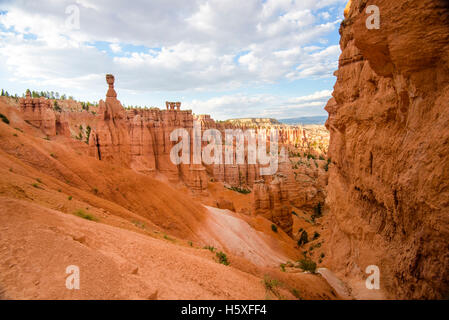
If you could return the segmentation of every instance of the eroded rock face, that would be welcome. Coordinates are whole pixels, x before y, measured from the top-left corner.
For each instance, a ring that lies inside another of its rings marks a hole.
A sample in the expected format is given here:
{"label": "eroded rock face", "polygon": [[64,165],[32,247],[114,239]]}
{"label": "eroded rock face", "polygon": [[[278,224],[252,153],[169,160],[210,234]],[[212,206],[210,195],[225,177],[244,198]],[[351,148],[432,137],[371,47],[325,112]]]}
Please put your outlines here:
{"label": "eroded rock face", "polygon": [[[87,142],[89,133],[85,131],[95,118],[93,113],[81,109],[81,104],[73,100],[63,100],[47,99],[43,97],[33,99],[28,91],[26,97],[19,99],[19,107],[22,113],[22,117],[24,121],[33,126],[40,129],[47,137],[52,137],[59,135],[70,137]],[[74,109],[78,112],[73,112]],[[79,148],[75,146],[76,150]]]}
{"label": "eroded rock face", "polygon": [[170,141],[170,133],[177,128],[184,128],[191,133],[193,126],[193,116],[190,110],[173,109],[177,105],[167,110],[151,109],[147,110],[139,109],[124,110],[114,89],[114,77],[108,74],[106,79],[109,86],[106,101],[100,101],[96,124],[92,131],[89,141],[89,153],[99,159],[116,163],[121,166],[125,166],[144,174],[151,174],[157,171],[165,175],[172,182],[184,181],[191,190],[202,191],[207,187],[207,178],[205,168],[200,165],[175,165],[170,158],[170,152],[176,142]]}
{"label": "eroded rock face", "polygon": [[[213,129],[220,131],[222,142],[222,159],[225,159],[226,144],[225,139],[227,129],[239,129],[243,132],[248,129],[254,129],[256,134],[261,130],[269,131],[272,127],[255,128],[229,123],[217,123],[207,115],[194,116],[191,110],[180,110],[181,103],[166,102],[167,110],[151,109],[135,109],[125,110],[117,99],[117,95],[114,89],[114,79],[113,75],[107,75],[106,80],[109,87],[107,94],[106,101],[100,101],[96,122],[89,139],[89,154],[99,159],[114,162],[120,165],[129,167],[138,172],[149,174],[159,172],[168,177],[171,182],[183,181],[192,191],[202,191],[206,189],[208,181],[211,179],[225,183],[233,187],[252,187],[254,182],[260,178],[260,166],[256,164],[248,164],[246,160],[244,164],[193,164],[191,154],[191,164],[174,165],[170,158],[170,153],[173,147],[177,142],[170,141],[170,134],[176,129],[181,128],[186,129],[191,138],[194,134],[194,121],[201,123],[201,138],[206,130]],[[279,127],[279,136],[281,145],[302,141],[302,129],[298,127]],[[202,146],[205,147],[208,143],[203,141]],[[191,151],[193,151],[193,144],[191,143]],[[234,147],[234,157],[237,149]],[[245,156],[247,159],[247,152],[245,148]],[[235,147],[236,140],[233,143]]]}
{"label": "eroded rock face", "polygon": [[[261,164],[248,164],[248,141],[246,137],[243,155],[245,159],[243,164],[194,164],[191,154],[191,164],[174,164],[170,158],[170,153],[177,141],[170,141],[170,135],[175,129],[184,128],[192,139],[194,132],[194,121],[201,123],[201,139],[207,130],[216,129],[222,140],[221,158],[225,161],[227,145],[226,136],[229,130],[237,134],[253,130],[256,138],[259,133],[265,133],[268,139],[266,149],[270,151],[270,130],[274,129],[278,131],[279,150],[292,148],[313,153],[322,148],[323,140],[309,136],[315,130],[306,130],[299,126],[288,126],[272,121],[238,121],[216,122],[208,115],[194,115],[191,110],[181,110],[181,102],[166,102],[166,111],[155,108],[147,109],[125,109],[118,100],[114,85],[115,79],[113,75],[107,74],[106,81],[108,88],[105,101],[102,100],[89,111],[85,106],[75,101],[54,101],[29,97],[20,100],[25,119],[48,135],[53,136],[58,134],[73,138],[73,148],[82,153],[87,152],[90,156],[122,166],[143,174],[161,173],[171,182],[181,182],[194,192],[204,193],[210,181],[218,181],[235,191],[253,192],[253,204],[249,204],[248,210],[253,205],[253,213],[265,215],[290,235],[292,230],[291,207],[290,202],[305,205],[316,201],[316,190],[297,180],[290,161],[280,159],[278,174],[274,177],[266,177],[262,185],[254,183],[261,179]],[[234,205],[223,199],[217,202],[217,207],[235,210]],[[236,138],[230,142],[233,148],[233,158],[237,159]],[[310,169],[312,180],[315,180],[315,173]],[[206,147],[209,143],[203,140],[202,147]],[[189,147],[193,152],[193,141]],[[53,108],[53,104],[57,104],[58,108]],[[314,147],[313,142],[319,143]]]}
{"label": "eroded rock face", "polygon": [[276,174],[273,176],[266,176],[264,179],[256,181],[253,188],[253,210],[254,214],[263,216],[273,222],[284,230],[288,235],[292,236],[292,227],[293,223],[291,206],[289,196],[289,191],[286,182],[286,176],[280,174]]}
{"label": "eroded rock face", "polygon": [[221,198],[217,200],[217,207],[221,209],[226,209],[231,211],[235,211],[235,209],[234,205],[232,201]]}
{"label": "eroded rock face", "polygon": [[328,244],[328,256],[333,269],[344,271],[347,276],[361,276],[368,265],[378,265],[381,273],[381,286],[392,298],[446,298],[449,291],[449,88],[449,8],[447,1],[372,0],[369,4],[378,6],[381,14],[381,28],[368,30],[365,23],[368,16],[365,12],[367,1],[353,0],[347,10],[346,17],[341,26],[341,53],[333,97],[325,108],[329,113],[327,126],[331,134],[329,153],[331,160],[327,204],[330,210],[329,223],[331,238]]}
{"label": "eroded rock face", "polygon": [[44,98],[32,98],[29,92],[27,92],[26,98],[22,98],[19,100],[20,108],[23,114],[23,119],[35,127],[40,129],[48,136],[52,136],[56,135],[56,116],[50,103],[50,101]]}

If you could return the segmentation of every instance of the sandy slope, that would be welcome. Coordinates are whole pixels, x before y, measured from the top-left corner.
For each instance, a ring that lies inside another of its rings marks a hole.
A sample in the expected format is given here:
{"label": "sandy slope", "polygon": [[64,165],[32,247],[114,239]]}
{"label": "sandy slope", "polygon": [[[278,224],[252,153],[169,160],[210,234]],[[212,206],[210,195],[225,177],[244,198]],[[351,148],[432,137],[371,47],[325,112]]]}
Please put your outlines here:
{"label": "sandy slope", "polygon": [[[216,263],[208,251],[178,246],[167,241],[155,239],[132,232],[90,221],[44,208],[24,201],[0,198],[0,244],[0,256],[1,266],[0,281],[6,290],[4,296],[14,298],[35,298],[39,299],[56,298],[97,298],[102,299],[131,298],[146,299],[157,293],[158,299],[261,299],[265,298],[265,291],[260,279],[232,268]],[[65,268],[70,265],[80,266],[81,276],[81,289],[72,291],[65,288]],[[132,273],[138,268],[137,274]]]}
{"label": "sandy slope", "polygon": [[204,229],[208,231],[212,236],[207,236],[213,241],[212,244],[223,248],[229,252],[247,259],[253,263],[260,266],[272,266],[277,267],[281,263],[285,263],[289,258],[282,250],[276,240],[262,232],[256,230],[250,226],[247,222],[240,218],[233,216],[229,210],[224,210],[211,207],[207,207],[211,215],[204,221]]}
{"label": "sandy slope", "polygon": [[[225,266],[216,262],[214,254],[206,250],[181,246],[174,240],[155,239],[144,235],[80,218],[53,210],[26,201],[0,197],[0,282],[3,289],[2,298],[22,299],[26,298],[37,299],[264,299],[271,294],[266,292],[261,277],[239,270],[233,266]],[[325,281],[316,276],[308,275],[285,274],[278,278],[284,283],[279,289],[280,295],[285,298],[294,298],[287,290],[292,283],[302,292],[304,298],[336,298]],[[69,290],[65,287],[66,269],[69,265],[79,266],[80,270],[81,286],[80,290]]]}

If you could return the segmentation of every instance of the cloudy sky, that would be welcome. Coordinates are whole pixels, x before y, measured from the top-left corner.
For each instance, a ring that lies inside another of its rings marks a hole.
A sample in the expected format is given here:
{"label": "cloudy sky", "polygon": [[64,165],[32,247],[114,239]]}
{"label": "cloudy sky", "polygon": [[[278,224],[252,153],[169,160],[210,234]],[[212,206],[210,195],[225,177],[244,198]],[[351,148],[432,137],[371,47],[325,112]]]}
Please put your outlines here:
{"label": "cloudy sky", "polygon": [[238,117],[273,117],[278,119],[328,114],[323,109],[331,93],[335,80],[333,73],[336,69],[340,52],[338,30],[347,0],[139,0],[128,1],[108,0],[25,0],[19,1],[0,0],[0,86],[12,93],[22,94],[27,88],[40,91],[57,91],[85,101],[99,101],[106,93],[105,73],[113,73],[116,77],[116,91],[123,104],[164,107],[166,101],[183,101],[183,106],[198,114],[207,113],[220,120]]}

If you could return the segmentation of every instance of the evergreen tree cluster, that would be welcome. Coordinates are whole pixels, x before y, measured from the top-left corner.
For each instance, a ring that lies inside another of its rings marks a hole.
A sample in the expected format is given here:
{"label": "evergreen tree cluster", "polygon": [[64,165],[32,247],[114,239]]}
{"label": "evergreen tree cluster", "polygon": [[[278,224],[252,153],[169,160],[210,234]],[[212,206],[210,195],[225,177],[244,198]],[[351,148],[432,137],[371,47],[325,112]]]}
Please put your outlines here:
{"label": "evergreen tree cluster", "polygon": [[126,106],[123,104],[125,109],[129,110],[134,109],[139,109],[148,110],[157,109],[157,108],[153,106],[147,107],[149,106],[142,106],[134,105],[136,106],[130,105]]}
{"label": "evergreen tree cluster", "polygon": [[[38,98],[43,97],[48,99],[59,100],[67,100],[66,94],[62,94],[61,96],[59,92],[49,91],[32,91],[28,89],[27,88],[26,93],[22,94],[22,97],[25,97],[27,92],[29,92],[32,98]],[[5,89],[1,89],[1,96],[17,98],[20,97],[16,94],[13,95],[9,93]],[[73,99],[73,97],[69,96],[68,99],[74,100]]]}
{"label": "evergreen tree cluster", "polygon": [[98,103],[84,102],[80,102],[81,105],[83,110],[89,111],[90,107],[93,106],[98,106]]}
{"label": "evergreen tree cluster", "polygon": [[8,97],[16,98],[16,99],[18,98],[17,94],[14,94],[14,95],[7,93],[9,92],[3,89],[1,89],[1,96]]}
{"label": "evergreen tree cluster", "polygon": [[32,97],[34,98],[38,98],[43,97],[48,99],[59,100],[66,100],[67,98],[66,94],[60,95],[59,92],[49,91],[32,91],[28,89],[27,88],[27,92],[30,92]]}

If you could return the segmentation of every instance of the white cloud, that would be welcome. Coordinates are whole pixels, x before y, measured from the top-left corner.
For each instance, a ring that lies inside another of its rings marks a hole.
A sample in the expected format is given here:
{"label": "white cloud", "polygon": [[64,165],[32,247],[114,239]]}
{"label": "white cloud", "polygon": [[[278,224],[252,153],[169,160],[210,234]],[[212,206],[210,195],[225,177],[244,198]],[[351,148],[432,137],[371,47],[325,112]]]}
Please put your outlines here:
{"label": "white cloud", "polygon": [[[71,87],[79,92],[92,92],[104,86],[103,82],[93,83],[106,73],[115,73],[120,81],[121,88],[129,92],[168,91],[204,92],[210,90],[214,92],[249,87],[263,83],[275,83],[282,80],[311,79],[330,77],[337,66],[339,46],[327,45],[326,36],[338,29],[338,20],[329,13],[328,6],[341,6],[347,0],[245,0],[199,0],[195,1],[175,0],[135,0],[131,3],[115,0],[68,0],[60,1],[48,0],[34,1],[18,0],[6,2],[4,6],[7,13],[0,16],[0,72],[11,81],[60,87]],[[68,16],[65,12],[66,6],[75,4],[80,8],[80,30],[68,30],[64,24]],[[232,103],[238,101],[251,104],[252,99],[227,100],[230,109]],[[320,16],[329,22],[319,24]],[[316,12],[325,7],[325,12]]]}
{"label": "white cloud", "polygon": [[314,93],[310,95],[292,98],[291,98],[287,101],[290,103],[300,103],[314,101],[320,100],[319,101],[325,100],[326,101],[330,99],[332,94],[332,90],[323,90]]}
{"label": "white cloud", "polygon": [[248,95],[242,94],[226,95],[204,100],[194,100],[186,103],[195,113],[200,114],[212,112],[216,118],[222,120],[231,118],[250,117],[267,117],[283,119],[296,117],[304,115],[313,116],[326,114],[324,108],[328,100],[331,96],[331,90],[322,90],[314,93],[310,95],[291,98],[287,98],[266,94]]}
{"label": "white cloud", "polygon": [[116,43],[111,43],[109,46],[112,52],[117,53],[121,52],[122,50],[122,46],[121,48],[120,44]]}
{"label": "white cloud", "polygon": [[321,50],[312,53],[308,55],[306,59],[303,59],[301,63],[296,67],[294,71],[289,72],[286,76],[287,78],[292,79],[310,78],[312,79],[325,77],[329,77],[338,67],[338,58],[341,52],[339,45],[333,45]]}
{"label": "white cloud", "polygon": [[331,17],[330,13],[325,11],[326,12],[323,12],[319,15],[325,20],[329,20]]}

